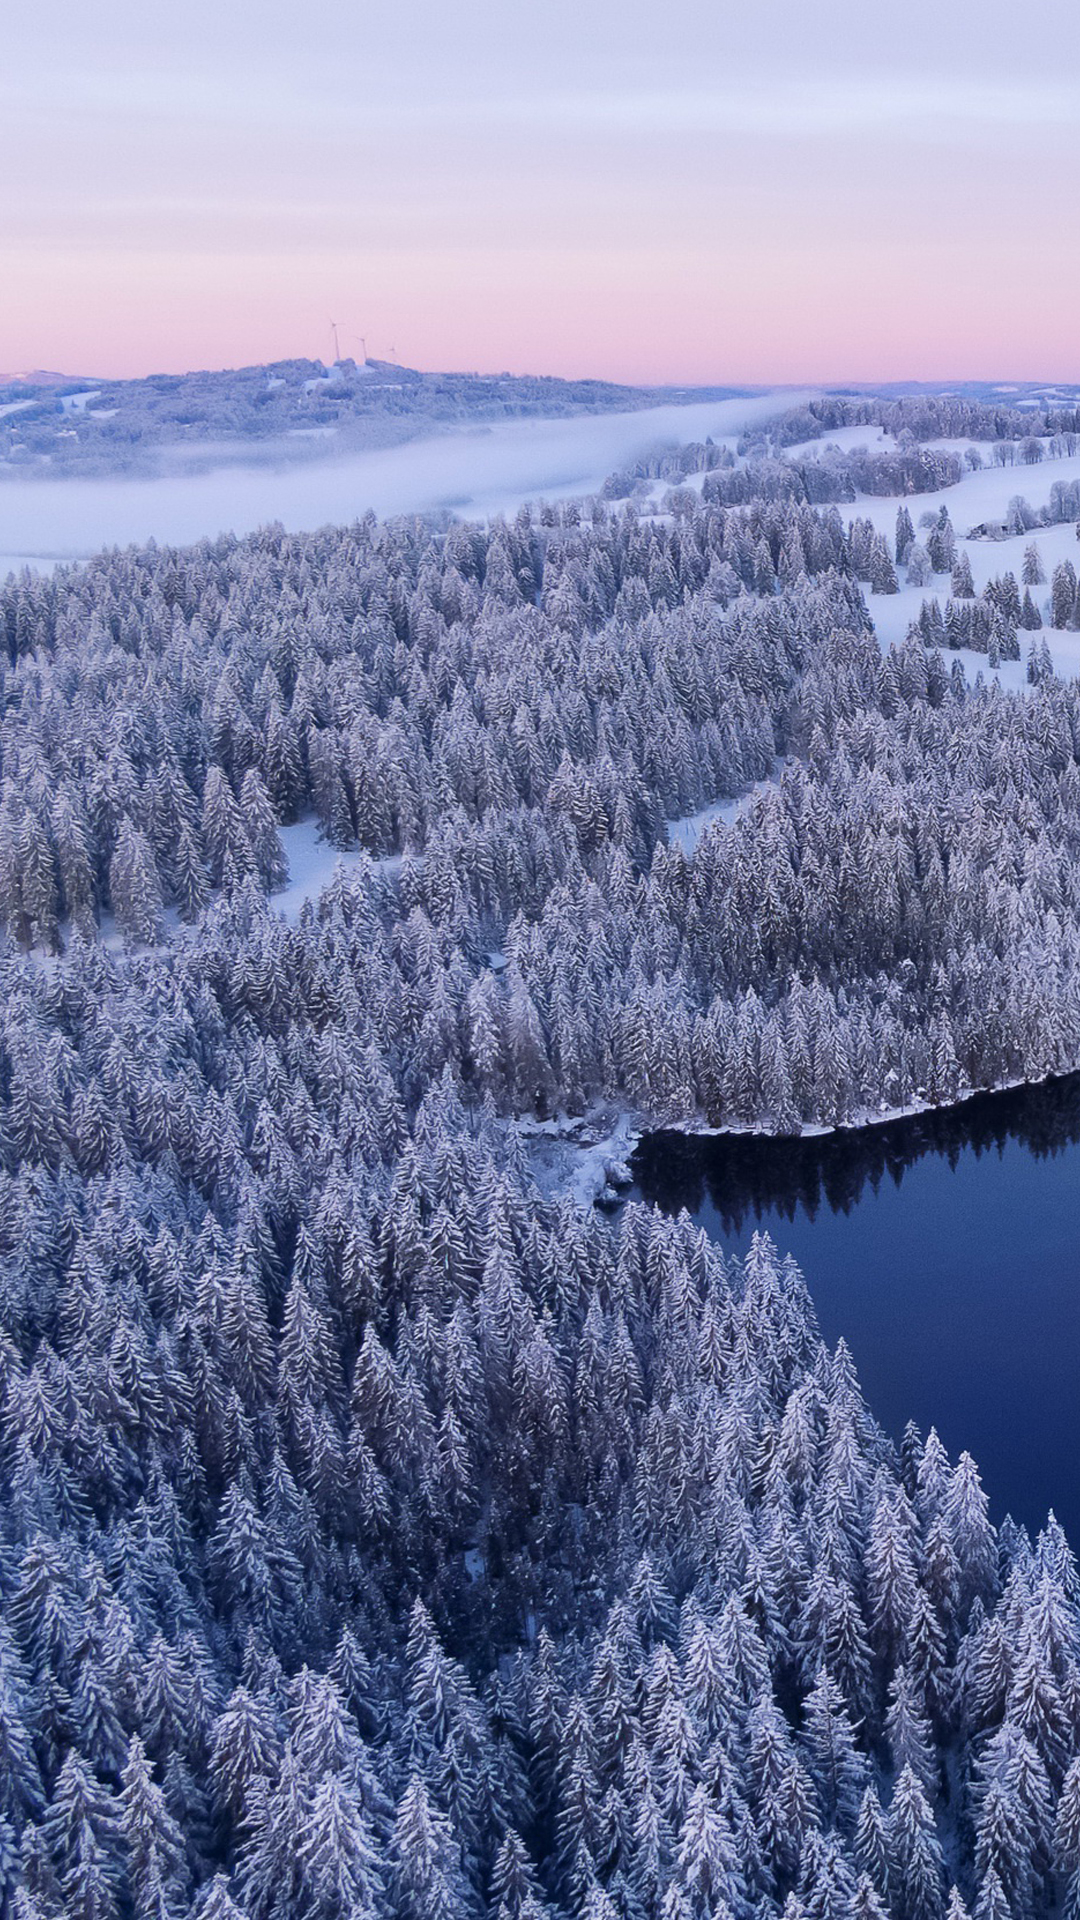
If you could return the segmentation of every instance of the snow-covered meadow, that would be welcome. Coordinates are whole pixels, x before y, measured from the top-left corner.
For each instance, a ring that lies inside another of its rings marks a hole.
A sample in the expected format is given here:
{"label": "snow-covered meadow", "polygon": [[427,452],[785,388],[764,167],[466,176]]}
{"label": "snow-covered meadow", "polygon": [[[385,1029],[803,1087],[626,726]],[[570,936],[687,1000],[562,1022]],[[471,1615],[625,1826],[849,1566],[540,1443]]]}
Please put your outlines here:
{"label": "snow-covered meadow", "polygon": [[[981,592],[992,579],[1011,571],[1019,581],[1025,548],[1031,543],[1037,548],[1048,583],[1057,564],[1080,560],[1076,523],[1072,520],[1003,538],[969,538],[970,530],[985,523],[1005,520],[1013,497],[1022,496],[1037,513],[1048,504],[1054,483],[1080,480],[1080,454],[1046,459],[1035,465],[987,466],[965,475],[957,484],[930,493],[907,496],[864,496],[840,509],[845,521],[863,517],[892,544],[898,508],[906,505],[920,537],[922,517],[947,507],[955,531],[957,552],[968,556],[976,592]],[[883,649],[902,641],[925,601],[936,598],[943,608],[951,596],[949,575],[935,575],[927,586],[907,586],[901,569],[900,592],[893,594],[866,593],[867,604]],[[1057,674],[1073,678],[1080,674],[1080,633],[1052,629],[1046,621],[1049,586],[1034,589],[1034,597],[1045,618],[1040,638],[1046,640]],[[1007,661],[992,669],[985,655],[958,650],[967,672],[978,671],[1010,688],[1021,689],[1027,684],[1025,661]],[[878,448],[875,429],[860,441],[851,439],[855,430],[847,430],[847,444]],[[963,452],[967,441],[937,441],[929,444],[944,451]]]}
{"label": "snow-covered meadow", "polygon": [[752,804],[754,797],[781,777],[786,761],[782,758],[777,760],[772,779],[756,782],[740,795],[716,801],[692,814],[668,822],[668,840],[671,845],[679,848],[688,858],[692,855],[706,830],[714,824],[729,825]]}

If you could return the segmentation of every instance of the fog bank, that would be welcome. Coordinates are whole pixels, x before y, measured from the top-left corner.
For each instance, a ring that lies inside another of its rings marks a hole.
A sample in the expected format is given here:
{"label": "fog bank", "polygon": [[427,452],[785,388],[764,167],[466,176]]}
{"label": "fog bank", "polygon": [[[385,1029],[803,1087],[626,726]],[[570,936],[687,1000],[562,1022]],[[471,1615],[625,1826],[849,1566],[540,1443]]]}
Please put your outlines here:
{"label": "fog bank", "polygon": [[274,520],[293,532],[354,520],[370,509],[383,516],[445,508],[474,518],[512,512],[529,499],[566,497],[595,491],[609,475],[657,445],[736,434],[804,402],[810,395],[787,390],[761,396],[550,421],[525,420],[475,427],[339,459],[265,467],[237,463],[208,473],[152,479],[8,479],[0,482],[0,575],[22,564],[46,567],[60,560],[86,557],[103,547],[156,540],[179,544],[230,531],[241,535]]}

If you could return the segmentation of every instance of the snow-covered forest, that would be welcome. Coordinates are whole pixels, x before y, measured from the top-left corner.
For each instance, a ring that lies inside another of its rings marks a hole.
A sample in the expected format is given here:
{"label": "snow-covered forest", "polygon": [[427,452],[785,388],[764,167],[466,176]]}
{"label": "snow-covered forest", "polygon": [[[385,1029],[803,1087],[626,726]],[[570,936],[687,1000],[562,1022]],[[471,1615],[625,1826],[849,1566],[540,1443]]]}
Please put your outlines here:
{"label": "snow-covered forest", "polygon": [[[875,411],[899,448],[788,460],[700,447],[701,486],[669,489],[664,511],[615,500],[540,508],[488,526],[401,521],[108,555],[83,568],[10,582],[0,600],[8,640],[0,813],[0,911],[18,945],[52,953],[74,933],[92,937],[103,910],[135,948],[159,943],[164,913],[194,922],[213,891],[282,886],[287,870],[278,828],[313,815],[330,846],[371,854],[370,894],[393,966],[404,939],[414,950],[407,1080],[415,1098],[449,1065],[471,1093],[512,1114],[621,1102],[647,1118],[798,1130],[1080,1065],[1080,947],[1074,850],[1080,830],[1080,688],[1056,672],[1050,647],[1080,627],[1075,564],[1064,558],[1046,579],[1033,508],[1021,514],[1022,576],[1003,566],[976,594],[969,555],[943,506],[919,542],[909,504],[898,506],[891,540],[867,516],[805,497],[866,495],[959,479],[959,456],[925,448],[903,424],[972,430],[971,408],[922,402],[829,404],[780,424],[773,440]],[[1043,512],[1048,537],[1074,539],[1080,492],[1076,415],[1063,415],[1031,446],[1078,476],[1055,481]],[[870,618],[898,592],[898,570],[918,579],[908,638],[884,651]],[[1023,692],[970,672],[980,658],[990,671],[1019,658]],[[735,819],[708,824],[710,806],[758,785]],[[704,820],[689,858],[670,822]],[[976,413],[982,432],[1017,423]],[[923,593],[944,576],[947,607]],[[612,481],[615,496],[651,475]]]}
{"label": "snow-covered forest", "polygon": [[[1080,1065],[1080,690],[1066,671],[1080,617],[1074,561],[1079,416],[927,398],[815,402],[753,441],[658,455],[587,503],[541,507],[486,526],[414,519],[118,552],[1,587],[0,906],[0,1913],[22,1920],[846,1920],[1017,1920],[1080,1911],[1080,1575],[1061,1529],[992,1528],[975,1463],[910,1428],[896,1447],[862,1400],[850,1352],[822,1345],[802,1276],[765,1238],[731,1262],[689,1225],[631,1203],[614,1220],[534,1183],[521,1122],[604,1109],[788,1133]],[[315,823],[343,866],[297,913],[280,913],[290,841]],[[912,631],[883,646],[878,611],[908,597]],[[986,475],[1003,477],[1018,503],[991,524]],[[942,512],[939,493],[981,500],[978,521]]]}

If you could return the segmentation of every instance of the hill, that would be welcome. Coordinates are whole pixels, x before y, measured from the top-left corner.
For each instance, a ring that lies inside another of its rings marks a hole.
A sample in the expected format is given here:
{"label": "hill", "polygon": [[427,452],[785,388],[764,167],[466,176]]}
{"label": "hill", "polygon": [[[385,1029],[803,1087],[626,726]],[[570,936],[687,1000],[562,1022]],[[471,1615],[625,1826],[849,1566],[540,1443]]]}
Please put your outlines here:
{"label": "hill", "polygon": [[728,397],[746,388],[637,388],[594,380],[564,381],[553,377],[426,372],[381,361],[323,363],[297,359],[233,370],[152,375],[142,379],[98,382],[49,374],[18,375],[0,382],[0,474],[147,473],[214,465],[237,458],[295,459],[392,445],[446,427],[519,418],[557,418],[645,408],[656,404]]}

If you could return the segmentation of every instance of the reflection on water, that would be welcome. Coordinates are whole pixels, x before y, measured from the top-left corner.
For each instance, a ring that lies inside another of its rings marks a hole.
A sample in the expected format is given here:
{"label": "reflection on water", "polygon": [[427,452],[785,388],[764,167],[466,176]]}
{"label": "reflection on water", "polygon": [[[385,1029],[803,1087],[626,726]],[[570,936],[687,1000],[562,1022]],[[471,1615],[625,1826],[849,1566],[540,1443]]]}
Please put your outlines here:
{"label": "reflection on water", "polygon": [[908,1417],[937,1426],[952,1454],[968,1446],[983,1470],[994,1508],[1037,1527],[1052,1505],[1080,1546],[1080,1074],[1037,1087],[978,1097],[960,1106],[857,1131],[796,1140],[688,1136],[664,1131],[644,1137],[633,1160],[637,1195],[671,1212],[686,1208],[713,1239],[733,1251],[744,1251],[754,1230],[765,1230],[803,1265],[825,1338],[846,1337],[854,1352],[868,1399],[881,1422],[898,1435]]}
{"label": "reflection on water", "polygon": [[1017,1141],[1038,1158],[1062,1153],[1080,1144],[1080,1074],[1033,1087],[979,1096],[959,1106],[857,1130],[789,1140],[733,1135],[711,1138],[662,1131],[643,1137],[633,1165],[641,1193],[666,1211],[699,1211],[706,1193],[722,1221],[725,1237],[740,1231],[748,1220],[758,1222],[775,1217],[791,1222],[801,1212],[812,1221],[822,1207],[845,1214],[857,1206],[867,1185],[875,1191],[885,1177],[899,1185],[910,1168],[925,1155],[939,1155],[955,1168],[964,1152],[980,1156]]}

